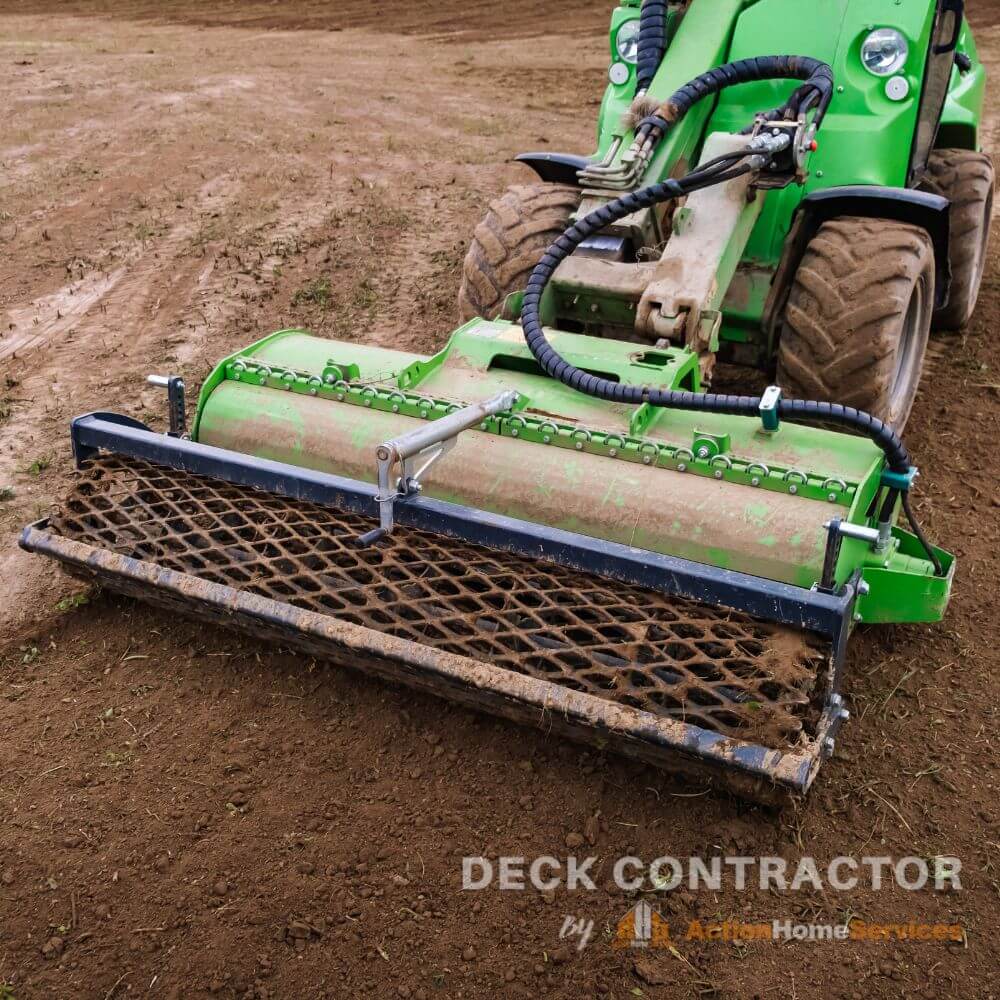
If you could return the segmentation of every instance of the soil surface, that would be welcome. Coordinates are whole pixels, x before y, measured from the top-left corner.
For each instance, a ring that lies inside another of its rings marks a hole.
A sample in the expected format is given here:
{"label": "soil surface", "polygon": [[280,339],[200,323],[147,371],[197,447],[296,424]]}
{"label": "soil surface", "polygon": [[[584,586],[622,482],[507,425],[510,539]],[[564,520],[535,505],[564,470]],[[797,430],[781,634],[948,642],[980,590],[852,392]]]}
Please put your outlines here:
{"label": "soil surface", "polygon": [[[771,813],[624,761],[93,591],[15,547],[20,526],[47,513],[73,480],[66,423],[76,413],[109,408],[163,426],[164,399],[142,381],[148,372],[177,372],[197,386],[217,358],[278,328],[302,324],[331,337],[432,352],[454,327],[456,290],[467,239],[490,197],[528,176],[509,159],[522,149],[589,150],[606,68],[606,4],[269,3],[0,2],[0,100],[7,111],[0,147],[0,811],[0,998],[74,998],[607,997],[980,998],[999,997],[1000,781],[996,743],[1000,502],[990,456],[1000,431],[1000,240],[990,254],[980,306],[967,331],[937,338],[907,436],[924,472],[916,505],[930,535],[960,558],[954,601],[943,625],[861,630],[854,640],[846,689],[854,714],[807,804]],[[851,891],[679,891],[650,897],[680,931],[689,920],[941,922],[964,928],[961,942],[791,943],[676,940],[671,950],[612,950],[613,929],[636,899],[613,885],[610,865],[624,855],[728,855],[833,856],[959,856],[963,863],[961,892]],[[596,891],[461,891],[462,856],[598,855]],[[1000,11],[970,3],[993,79],[1000,75]],[[588,947],[559,938],[567,916],[595,922]],[[991,109],[983,141],[998,150],[998,117]]]}

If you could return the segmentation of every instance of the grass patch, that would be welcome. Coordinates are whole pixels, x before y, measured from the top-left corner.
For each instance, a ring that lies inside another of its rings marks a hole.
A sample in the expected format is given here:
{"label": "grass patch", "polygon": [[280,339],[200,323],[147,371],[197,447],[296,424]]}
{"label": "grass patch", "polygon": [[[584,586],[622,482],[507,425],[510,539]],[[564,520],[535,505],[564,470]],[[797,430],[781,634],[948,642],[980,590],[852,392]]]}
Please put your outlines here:
{"label": "grass patch", "polygon": [[164,234],[167,230],[167,226],[162,221],[151,218],[144,218],[137,222],[128,224],[132,231],[133,237],[139,241],[145,243]]}
{"label": "grass patch", "polygon": [[63,612],[67,612],[88,604],[90,600],[90,594],[86,591],[64,597],[56,603],[56,610]]}
{"label": "grass patch", "polygon": [[379,301],[379,294],[372,279],[366,277],[359,282],[354,291],[353,300],[353,304],[359,308],[370,309],[374,307]]}
{"label": "grass patch", "polygon": [[25,468],[25,472],[33,476],[39,476],[51,466],[53,459],[52,455],[44,455],[36,458]]}
{"label": "grass patch", "polygon": [[312,305],[324,309],[329,309],[332,303],[332,293],[329,279],[325,277],[319,277],[308,283],[294,293],[291,303],[294,308],[303,305]]}

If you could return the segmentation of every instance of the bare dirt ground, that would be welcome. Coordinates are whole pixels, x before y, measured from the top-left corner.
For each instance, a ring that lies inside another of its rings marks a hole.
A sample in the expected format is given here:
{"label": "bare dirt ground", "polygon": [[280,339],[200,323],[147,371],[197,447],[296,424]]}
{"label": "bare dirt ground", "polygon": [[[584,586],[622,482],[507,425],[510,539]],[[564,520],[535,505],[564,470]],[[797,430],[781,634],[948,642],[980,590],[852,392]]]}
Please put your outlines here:
{"label": "bare dirt ground", "polygon": [[[918,506],[929,531],[962,560],[953,607],[943,626],[864,631],[855,639],[848,690],[855,716],[808,804],[775,815],[546,737],[96,593],[16,549],[19,527],[47,512],[72,479],[66,424],[73,414],[103,407],[162,424],[163,399],[141,381],[148,371],[177,371],[195,386],[218,357],[279,327],[303,324],[329,336],[430,351],[452,330],[458,276],[467,238],[489,198],[523,176],[508,158],[525,148],[588,150],[605,68],[607,4],[471,4],[171,3],[0,3],[0,97],[7,112],[0,142],[0,723],[0,998],[263,997],[954,997],[997,997],[1000,824],[995,667],[1000,646],[998,506],[991,453],[999,432],[1000,253],[992,251],[979,310],[968,331],[939,339],[908,436],[925,473]],[[639,959],[611,950],[607,935],[633,901],[610,883],[610,861],[620,855],[959,855],[965,866],[962,892],[674,893],[660,903],[673,917],[961,923],[968,936],[959,944],[688,944]],[[567,839],[602,857],[597,893],[461,893],[462,855],[567,855]],[[981,2],[972,12],[994,80],[1000,72],[1000,13]],[[558,940],[566,913],[595,920],[596,940],[581,953]],[[572,11],[574,36],[537,34]],[[1000,146],[992,111],[984,140]]]}

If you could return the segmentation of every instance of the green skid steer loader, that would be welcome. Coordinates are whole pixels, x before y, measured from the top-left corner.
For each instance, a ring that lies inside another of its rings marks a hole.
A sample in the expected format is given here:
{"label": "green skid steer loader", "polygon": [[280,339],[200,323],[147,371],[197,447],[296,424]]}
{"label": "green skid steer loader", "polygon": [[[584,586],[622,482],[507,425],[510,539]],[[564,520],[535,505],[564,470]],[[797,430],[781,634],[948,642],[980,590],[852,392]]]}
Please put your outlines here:
{"label": "green skid steer loader", "polygon": [[[974,310],[985,259],[995,175],[978,139],[985,78],[960,0],[629,0],[612,13],[609,72],[594,156],[521,155],[540,180],[500,196],[476,230],[459,293],[464,323],[431,358],[283,330],[223,360],[204,382],[189,430],[181,378],[150,376],[168,394],[167,434],[115,413],[87,413],[71,423],[79,480],[54,517],[25,528],[22,544],[116,590],[387,679],[613,750],[770,802],[806,792],[848,714],[842,692],[846,647],[855,623],[937,622],[949,600],[955,560],[926,539],[909,502],[917,468],[900,435],[914,401],[930,331],[962,326]],[[709,391],[719,362],[745,395]]]}

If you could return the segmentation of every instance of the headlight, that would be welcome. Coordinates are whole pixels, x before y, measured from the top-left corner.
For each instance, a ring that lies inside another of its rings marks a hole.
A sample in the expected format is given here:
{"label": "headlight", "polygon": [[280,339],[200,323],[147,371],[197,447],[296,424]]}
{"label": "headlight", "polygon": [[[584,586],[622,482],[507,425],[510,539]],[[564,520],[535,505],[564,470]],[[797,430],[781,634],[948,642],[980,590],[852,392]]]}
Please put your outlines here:
{"label": "headlight", "polygon": [[636,18],[624,23],[617,32],[616,39],[616,49],[619,57],[624,61],[634,65],[637,61],[639,36],[639,22]]}
{"label": "headlight", "polygon": [[865,39],[861,49],[861,60],[866,69],[873,74],[881,77],[890,76],[898,72],[906,63],[908,56],[908,42],[898,30],[887,28],[873,30]]}

